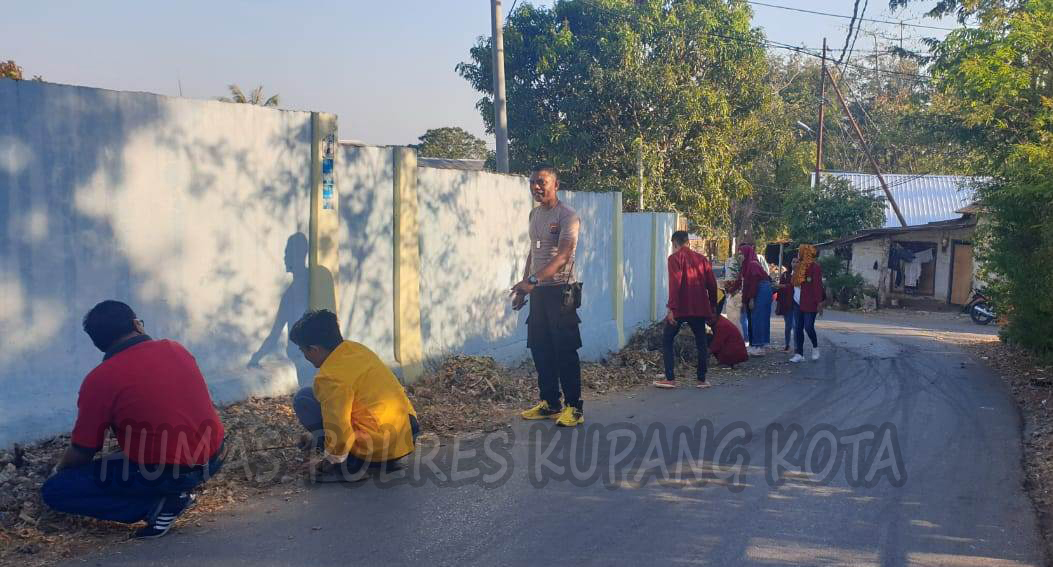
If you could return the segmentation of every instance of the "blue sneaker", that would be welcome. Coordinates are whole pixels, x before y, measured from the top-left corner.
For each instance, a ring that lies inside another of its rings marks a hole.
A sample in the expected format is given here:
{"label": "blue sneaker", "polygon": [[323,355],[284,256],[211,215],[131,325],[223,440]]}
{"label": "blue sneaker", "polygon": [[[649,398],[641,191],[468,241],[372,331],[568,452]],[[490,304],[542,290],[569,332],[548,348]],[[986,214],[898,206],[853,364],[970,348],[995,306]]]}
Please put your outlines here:
{"label": "blue sneaker", "polygon": [[175,520],[196,502],[196,496],[191,493],[183,493],[177,496],[171,496],[163,498],[158,505],[157,509],[147,518],[147,525],[134,533],[133,539],[156,539],[165,536],[173,525]]}

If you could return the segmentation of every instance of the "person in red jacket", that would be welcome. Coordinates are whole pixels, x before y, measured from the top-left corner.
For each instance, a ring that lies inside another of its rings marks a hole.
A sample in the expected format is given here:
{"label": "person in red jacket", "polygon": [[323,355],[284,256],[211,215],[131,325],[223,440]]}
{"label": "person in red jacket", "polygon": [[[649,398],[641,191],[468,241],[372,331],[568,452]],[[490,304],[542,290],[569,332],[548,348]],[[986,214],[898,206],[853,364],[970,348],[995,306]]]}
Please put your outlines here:
{"label": "person in red jacket", "polygon": [[735,325],[726,317],[716,314],[709,319],[709,325],[714,330],[714,335],[709,347],[710,353],[714,355],[719,363],[731,366],[744,362],[749,359],[741,333]]}
{"label": "person in red jacket", "polygon": [[804,334],[807,333],[812,345],[812,360],[818,360],[820,355],[815,327],[815,321],[817,316],[822,313],[826,297],[821,268],[816,261],[816,246],[808,244],[801,244],[798,253],[798,262],[793,271],[791,282],[794,287],[794,299],[798,310],[795,328],[795,353],[790,362],[798,363],[803,361]]}
{"label": "person in red jacket", "polygon": [[661,388],[676,388],[675,371],[674,341],[682,325],[686,323],[694,334],[698,357],[697,372],[697,386],[701,388],[707,387],[706,378],[708,353],[705,321],[714,314],[717,300],[717,282],[710,263],[706,257],[690,249],[688,245],[689,237],[687,231],[675,231],[671,238],[675,251],[667,260],[669,287],[669,297],[663,335],[663,353],[666,379],[654,381],[654,386]]}
{"label": "person in red jacket", "polygon": [[738,248],[742,259],[737,278],[725,290],[732,295],[741,289],[741,301],[748,323],[746,331],[750,345],[749,354],[757,356],[765,356],[765,349],[770,339],[770,317],[772,286],[766,263],[763,266],[752,244],[743,244]]}

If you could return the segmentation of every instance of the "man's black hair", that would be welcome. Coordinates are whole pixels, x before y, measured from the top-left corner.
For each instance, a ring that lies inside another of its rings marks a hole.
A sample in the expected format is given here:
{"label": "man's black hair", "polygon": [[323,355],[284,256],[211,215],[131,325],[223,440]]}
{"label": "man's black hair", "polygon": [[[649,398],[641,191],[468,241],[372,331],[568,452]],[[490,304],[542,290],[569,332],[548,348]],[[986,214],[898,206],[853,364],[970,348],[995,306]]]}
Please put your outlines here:
{"label": "man's black hair", "polygon": [[306,312],[292,327],[289,333],[289,340],[301,348],[307,348],[313,346],[319,346],[328,350],[334,350],[343,340],[336,315],[327,309]]}
{"label": "man's black hair", "polygon": [[674,244],[679,245],[686,245],[689,241],[689,234],[687,231],[680,230],[673,232],[671,240]]}
{"label": "man's black hair", "polygon": [[559,179],[559,175],[557,169],[549,165],[539,165],[532,168],[532,173],[547,173],[553,176],[553,177],[558,183]]}
{"label": "man's black hair", "polygon": [[135,331],[134,321],[137,314],[125,303],[114,300],[105,300],[94,306],[85,316],[83,320],[83,329],[89,336],[96,347],[101,351],[106,352],[120,338]]}

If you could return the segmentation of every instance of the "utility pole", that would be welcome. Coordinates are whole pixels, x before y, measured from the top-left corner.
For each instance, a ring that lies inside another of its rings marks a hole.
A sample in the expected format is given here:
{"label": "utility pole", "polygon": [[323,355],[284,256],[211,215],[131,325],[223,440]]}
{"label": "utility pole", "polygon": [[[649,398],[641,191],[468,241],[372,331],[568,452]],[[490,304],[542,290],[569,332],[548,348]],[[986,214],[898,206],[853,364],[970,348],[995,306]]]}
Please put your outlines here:
{"label": "utility pole", "polygon": [[496,164],[498,173],[509,173],[508,154],[507,115],[505,85],[503,35],[503,20],[501,12],[501,0],[491,0],[492,28],[493,82],[496,144]]}
{"label": "utility pole", "polygon": [[869,148],[861,129],[850,111],[846,101],[830,71],[826,68],[826,74],[829,79],[844,112],[850,121],[857,136],[864,152],[876,174],[884,192],[896,215],[902,227],[908,226],[903,215],[898,206],[891,192],[889,187],[881,173],[880,169]]}
{"label": "utility pole", "polygon": [[818,187],[820,180],[820,173],[822,166],[825,111],[826,83],[826,61],[827,41],[824,37],[822,52],[822,64],[820,76],[820,91],[816,153],[815,172],[815,186]]}
{"label": "utility pole", "polygon": [[644,174],[643,149],[642,138],[639,144],[637,157],[638,179],[638,186],[639,194],[637,211],[641,213],[644,209]]}

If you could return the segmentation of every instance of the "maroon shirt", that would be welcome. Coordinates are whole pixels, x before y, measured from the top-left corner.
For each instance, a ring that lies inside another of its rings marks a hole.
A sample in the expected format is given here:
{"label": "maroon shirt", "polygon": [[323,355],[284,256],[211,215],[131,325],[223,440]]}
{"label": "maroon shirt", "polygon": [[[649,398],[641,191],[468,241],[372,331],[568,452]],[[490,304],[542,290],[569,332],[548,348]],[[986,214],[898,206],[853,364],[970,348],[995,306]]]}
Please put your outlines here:
{"label": "maroon shirt", "polygon": [[801,286],[801,294],[799,304],[801,312],[808,313],[814,313],[818,312],[818,304],[826,299],[825,287],[823,284],[822,272],[821,268],[817,262],[813,262],[806,272],[805,280]]}
{"label": "maroon shirt", "polygon": [[731,295],[741,289],[743,304],[756,297],[759,284],[765,280],[770,280],[767,268],[761,265],[757,259],[757,255],[752,245],[743,245],[739,248],[743,258],[737,279],[727,286],[726,291]]}
{"label": "maroon shirt", "polygon": [[692,250],[687,246],[682,246],[668,258],[667,264],[669,277],[669,297],[667,306],[676,318],[689,317],[712,317],[717,299],[717,282],[710,263],[706,257]]}
{"label": "maroon shirt", "polygon": [[714,328],[714,336],[710,344],[710,351],[719,362],[730,366],[747,361],[748,356],[742,335],[738,329],[727,317],[720,316]]}
{"label": "maroon shirt", "polygon": [[788,270],[780,276],[779,285],[776,295],[776,315],[787,315],[792,311],[794,291],[792,283],[792,271]]}
{"label": "maroon shirt", "polygon": [[131,461],[141,464],[203,465],[215,455],[223,441],[224,429],[212,404],[207,387],[192,355],[178,343],[170,340],[153,340],[145,335],[128,340],[108,351],[103,362],[89,373],[81,385],[78,401],[78,415],[72,434],[72,443],[83,448],[97,450],[102,448],[107,430],[113,430],[122,450]]}

